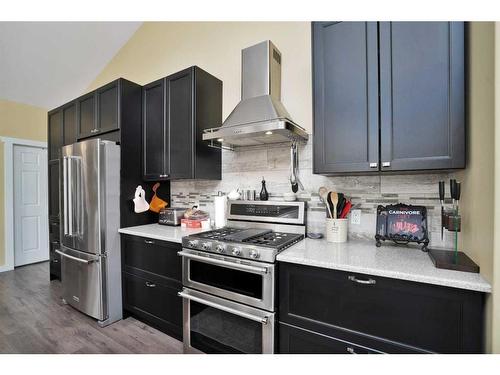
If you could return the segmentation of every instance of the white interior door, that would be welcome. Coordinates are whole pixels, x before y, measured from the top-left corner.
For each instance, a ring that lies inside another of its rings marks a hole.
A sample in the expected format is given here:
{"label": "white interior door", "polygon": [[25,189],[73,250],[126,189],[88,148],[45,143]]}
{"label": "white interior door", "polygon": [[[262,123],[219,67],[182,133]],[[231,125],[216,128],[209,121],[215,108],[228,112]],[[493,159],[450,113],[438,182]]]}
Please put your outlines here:
{"label": "white interior door", "polygon": [[42,148],[14,145],[14,249],[15,267],[27,264],[49,260],[48,222],[48,206],[47,187],[48,183],[47,162],[47,150]]}

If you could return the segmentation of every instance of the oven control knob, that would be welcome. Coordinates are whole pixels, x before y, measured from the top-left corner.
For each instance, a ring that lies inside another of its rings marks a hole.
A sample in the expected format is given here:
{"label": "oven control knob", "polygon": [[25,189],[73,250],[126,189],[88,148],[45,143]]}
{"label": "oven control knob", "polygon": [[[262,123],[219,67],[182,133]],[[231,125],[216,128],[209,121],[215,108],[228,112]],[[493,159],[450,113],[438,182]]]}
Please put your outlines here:
{"label": "oven control knob", "polygon": [[251,250],[249,256],[250,254],[250,257],[254,259],[258,259],[260,256],[259,252],[256,250]]}
{"label": "oven control knob", "polygon": [[191,240],[188,242],[188,246],[193,248],[196,247],[197,243],[197,241],[195,240]]}
{"label": "oven control knob", "polygon": [[206,242],[202,244],[202,249],[205,250],[210,250],[211,246],[211,243],[207,242]]}
{"label": "oven control knob", "polygon": [[221,253],[225,252],[224,251],[224,246],[219,244],[219,245],[216,246],[216,252]]}
{"label": "oven control knob", "polygon": [[235,248],[232,250],[232,254],[236,256],[242,255],[241,254],[241,249],[239,248]]}

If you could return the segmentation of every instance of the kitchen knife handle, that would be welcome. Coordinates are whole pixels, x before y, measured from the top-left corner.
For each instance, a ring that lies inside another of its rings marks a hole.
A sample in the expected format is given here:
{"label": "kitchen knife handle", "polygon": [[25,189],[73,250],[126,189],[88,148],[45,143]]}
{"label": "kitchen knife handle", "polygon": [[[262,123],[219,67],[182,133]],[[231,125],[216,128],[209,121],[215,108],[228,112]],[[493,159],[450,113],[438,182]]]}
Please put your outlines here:
{"label": "kitchen knife handle", "polygon": [[456,185],[457,183],[455,179],[450,179],[450,194],[452,199],[456,199]]}
{"label": "kitchen knife handle", "polygon": [[445,197],[445,181],[439,181],[439,199],[442,201],[444,201]]}
{"label": "kitchen knife handle", "polygon": [[460,200],[461,190],[461,183],[457,182],[456,184],[455,191],[455,196],[457,201]]}

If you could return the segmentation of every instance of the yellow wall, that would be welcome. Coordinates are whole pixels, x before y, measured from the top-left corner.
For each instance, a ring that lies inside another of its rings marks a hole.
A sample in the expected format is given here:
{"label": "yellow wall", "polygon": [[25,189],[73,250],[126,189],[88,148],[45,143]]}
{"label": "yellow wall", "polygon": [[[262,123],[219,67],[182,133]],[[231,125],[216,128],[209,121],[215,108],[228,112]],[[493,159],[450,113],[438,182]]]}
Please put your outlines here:
{"label": "yellow wall", "polygon": [[145,23],[139,29],[92,83],[88,91],[96,88],[118,77],[123,77],[140,84],[147,83],[192,65],[197,65],[223,81],[223,119],[227,116],[240,100],[240,79],[241,49],[267,39],[272,40],[282,54],[282,100],[294,121],[311,132],[312,126],[311,47],[310,22],[162,22],[160,23]]}
{"label": "yellow wall", "polygon": [[[27,139],[39,141],[47,141],[47,110],[42,108],[4,100],[0,100],[0,137],[9,137]],[[0,266],[4,264],[5,260],[4,237],[4,176],[3,143],[0,141]]]}
{"label": "yellow wall", "polygon": [[495,160],[495,182],[494,189],[495,201],[494,206],[495,210],[494,239],[494,246],[493,269],[494,274],[493,287],[494,292],[492,300],[492,351],[495,353],[500,353],[500,23],[496,21],[495,28],[495,96],[494,102],[495,106],[495,148],[494,152]]}
{"label": "yellow wall", "polygon": [[[467,60],[469,72],[467,113],[468,119],[468,160],[467,169],[458,174],[457,178],[462,182],[461,206],[463,222],[462,239],[463,249],[480,267],[481,273],[489,282],[493,284],[493,247],[494,229],[493,225],[494,213],[494,139],[495,121],[494,108],[495,86],[495,48],[495,26],[493,22],[474,22],[469,25],[469,52]],[[487,298],[486,305],[486,350],[491,351],[492,329],[492,298]]]}

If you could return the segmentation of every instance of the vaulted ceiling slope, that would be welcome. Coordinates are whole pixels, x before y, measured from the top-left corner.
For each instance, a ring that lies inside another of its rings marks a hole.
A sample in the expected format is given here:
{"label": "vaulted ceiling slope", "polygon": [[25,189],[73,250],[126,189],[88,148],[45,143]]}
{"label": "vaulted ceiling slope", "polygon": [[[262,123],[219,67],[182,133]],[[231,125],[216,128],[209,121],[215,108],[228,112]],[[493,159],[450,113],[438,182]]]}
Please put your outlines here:
{"label": "vaulted ceiling slope", "polygon": [[140,26],[141,22],[0,22],[0,98],[41,107],[51,109],[81,95],[106,65],[130,38]]}

